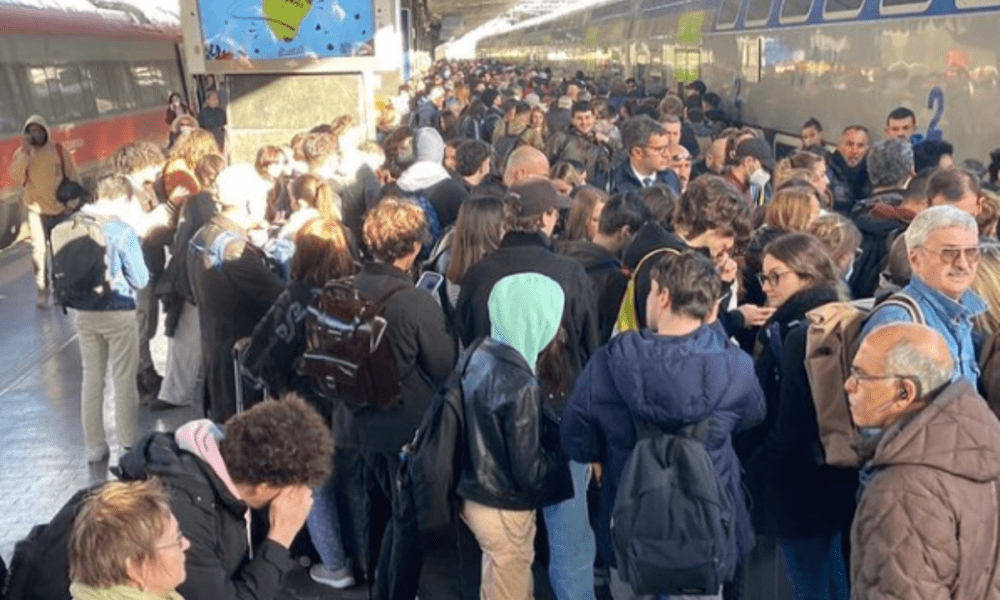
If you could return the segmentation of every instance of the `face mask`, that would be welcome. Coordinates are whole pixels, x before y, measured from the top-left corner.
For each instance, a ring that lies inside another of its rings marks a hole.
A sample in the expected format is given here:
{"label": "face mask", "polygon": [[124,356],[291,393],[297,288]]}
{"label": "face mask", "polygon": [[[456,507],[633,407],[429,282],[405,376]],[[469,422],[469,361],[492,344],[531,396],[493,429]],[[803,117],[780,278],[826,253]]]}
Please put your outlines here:
{"label": "face mask", "polygon": [[852,261],[848,269],[843,278],[844,282],[849,282],[854,270],[854,262]]}
{"label": "face mask", "polygon": [[765,169],[761,167],[756,170],[751,174],[750,179],[750,183],[759,187],[762,188],[770,181],[770,175]]}
{"label": "face mask", "polygon": [[864,427],[862,428],[858,428],[858,432],[860,436],[863,440],[870,440],[876,438],[880,436],[884,433],[885,429],[878,427]]}

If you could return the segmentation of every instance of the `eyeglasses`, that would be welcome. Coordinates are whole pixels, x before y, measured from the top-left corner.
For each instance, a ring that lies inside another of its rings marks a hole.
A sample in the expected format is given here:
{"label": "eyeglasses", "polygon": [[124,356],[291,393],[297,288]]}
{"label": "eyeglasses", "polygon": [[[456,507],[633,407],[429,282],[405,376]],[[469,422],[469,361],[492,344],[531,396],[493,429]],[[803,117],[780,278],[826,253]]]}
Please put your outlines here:
{"label": "eyeglasses", "polygon": [[857,381],[869,381],[891,379],[905,379],[907,376],[895,375],[880,375],[866,374],[857,368],[852,366],[849,372],[849,378],[853,378]]}
{"label": "eyeglasses", "polygon": [[182,532],[178,532],[175,541],[165,544],[156,546],[155,549],[171,549],[177,547],[183,548],[184,543],[186,539]]}
{"label": "eyeglasses", "polygon": [[769,284],[773,287],[779,286],[780,278],[784,275],[793,273],[793,271],[784,271],[778,272],[776,271],[769,274],[760,273],[756,275],[756,277],[762,287],[766,284]]}
{"label": "eyeglasses", "polygon": [[661,154],[667,154],[669,150],[669,145],[660,146],[656,147],[652,146],[646,146],[645,148],[653,152]]}
{"label": "eyeglasses", "polygon": [[676,162],[691,162],[691,157],[688,155],[673,155],[675,156],[671,156],[671,159]]}
{"label": "eyeglasses", "polygon": [[965,247],[947,247],[935,251],[925,247],[919,247],[923,250],[931,254],[938,256],[942,263],[949,265],[955,264],[960,256],[964,256],[965,260],[970,264],[974,264],[980,261],[982,249],[980,245]]}

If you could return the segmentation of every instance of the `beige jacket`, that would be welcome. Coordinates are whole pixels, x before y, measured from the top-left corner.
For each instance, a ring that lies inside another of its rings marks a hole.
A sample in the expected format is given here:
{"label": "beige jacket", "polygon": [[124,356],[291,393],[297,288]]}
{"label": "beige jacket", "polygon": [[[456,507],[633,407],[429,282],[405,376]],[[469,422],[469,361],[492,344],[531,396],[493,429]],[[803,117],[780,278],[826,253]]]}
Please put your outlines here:
{"label": "beige jacket", "polygon": [[[63,178],[63,168],[56,145],[51,138],[50,130],[44,118],[35,114],[26,121],[24,129],[33,123],[43,127],[49,135],[46,144],[39,148],[31,147],[30,151],[20,146],[12,156],[8,171],[13,180],[23,185],[25,191],[24,200],[27,207],[31,210],[46,215],[56,215],[65,212],[65,206],[56,199],[56,191]],[[74,181],[80,182],[79,174],[71,156],[63,147],[62,153],[66,177]]]}
{"label": "beige jacket", "polygon": [[1000,600],[1000,586],[995,568],[998,543],[1000,456],[1000,423],[970,384],[963,380],[949,385],[933,402],[913,417],[890,427],[879,442],[870,465],[877,470],[862,494],[852,527],[851,590],[853,600]]}

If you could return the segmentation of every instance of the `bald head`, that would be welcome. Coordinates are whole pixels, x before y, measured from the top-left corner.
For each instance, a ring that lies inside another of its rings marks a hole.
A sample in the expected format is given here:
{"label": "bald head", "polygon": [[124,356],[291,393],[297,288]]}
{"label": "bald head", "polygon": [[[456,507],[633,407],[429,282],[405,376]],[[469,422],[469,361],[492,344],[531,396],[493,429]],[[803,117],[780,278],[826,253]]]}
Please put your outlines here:
{"label": "bald head", "polygon": [[907,413],[923,408],[937,391],[951,381],[954,368],[953,358],[945,340],[937,331],[927,326],[911,323],[892,323],[874,329],[864,338],[853,360],[852,373],[845,384],[855,424],[861,427],[887,427]]}
{"label": "bald head", "polygon": [[503,174],[503,185],[508,188],[531,176],[548,177],[550,168],[548,160],[544,153],[529,145],[524,145],[513,150],[508,158],[506,167]]}

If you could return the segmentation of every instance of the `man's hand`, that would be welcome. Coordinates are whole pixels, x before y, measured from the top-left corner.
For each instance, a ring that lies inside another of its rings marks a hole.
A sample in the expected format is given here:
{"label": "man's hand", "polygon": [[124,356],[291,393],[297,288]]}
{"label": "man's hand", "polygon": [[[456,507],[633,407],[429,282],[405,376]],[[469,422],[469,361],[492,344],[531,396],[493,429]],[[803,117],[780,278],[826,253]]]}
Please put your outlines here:
{"label": "man's hand", "polygon": [[282,489],[272,501],[269,506],[270,527],[268,538],[279,544],[285,548],[289,548],[295,537],[305,523],[313,503],[312,490],[304,486],[289,486]]}
{"label": "man's hand", "polygon": [[733,283],[736,279],[738,271],[738,264],[732,257],[727,254],[716,262],[716,266],[720,276],[721,281],[725,284]]}
{"label": "man's hand", "polygon": [[762,307],[751,304],[744,304],[737,307],[737,309],[743,316],[745,327],[760,327],[772,316],[776,309],[772,307]]}

